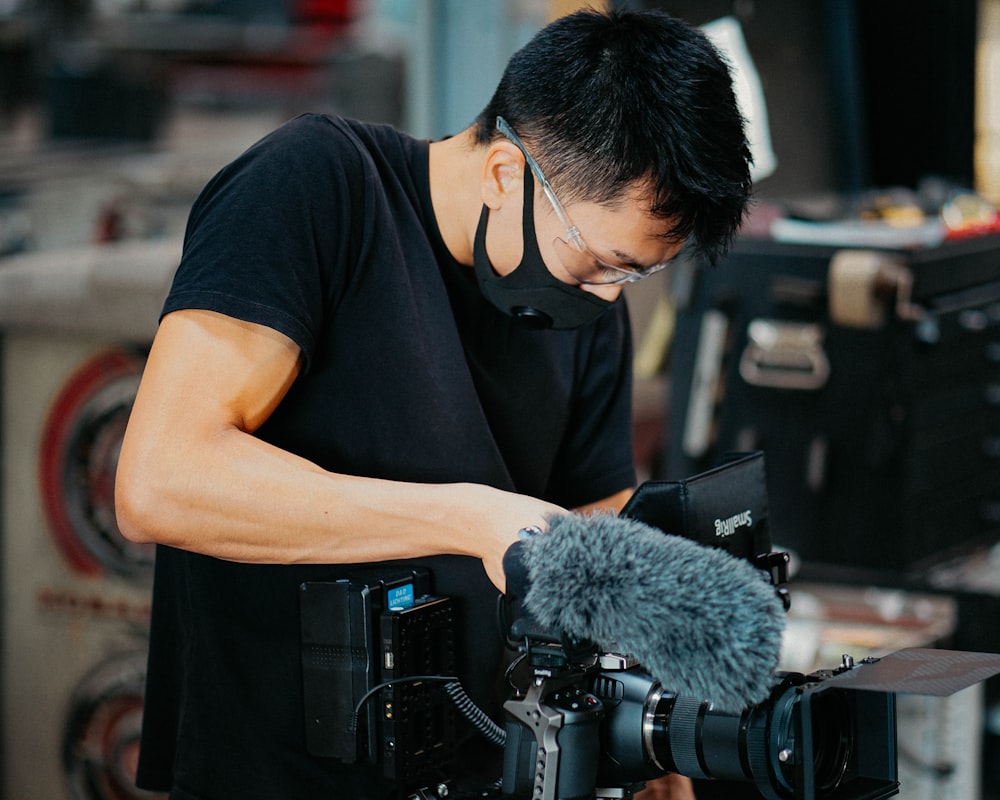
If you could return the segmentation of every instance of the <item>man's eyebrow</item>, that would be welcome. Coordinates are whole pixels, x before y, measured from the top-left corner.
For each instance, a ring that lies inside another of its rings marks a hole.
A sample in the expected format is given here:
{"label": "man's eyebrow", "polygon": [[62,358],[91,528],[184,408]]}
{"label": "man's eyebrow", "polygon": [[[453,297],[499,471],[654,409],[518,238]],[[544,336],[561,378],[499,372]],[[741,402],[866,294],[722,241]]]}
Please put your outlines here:
{"label": "man's eyebrow", "polygon": [[614,249],[610,252],[621,265],[633,269],[642,269],[643,265],[639,263],[637,258],[633,254]]}

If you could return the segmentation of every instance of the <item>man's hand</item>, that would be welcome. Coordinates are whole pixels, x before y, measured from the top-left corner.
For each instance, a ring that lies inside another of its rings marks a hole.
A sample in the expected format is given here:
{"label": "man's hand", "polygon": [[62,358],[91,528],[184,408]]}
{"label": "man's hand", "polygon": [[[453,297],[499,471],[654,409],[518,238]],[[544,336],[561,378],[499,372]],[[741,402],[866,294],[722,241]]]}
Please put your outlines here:
{"label": "man's hand", "polygon": [[636,794],[634,800],[695,800],[695,796],[692,782],[689,778],[676,774],[671,773],[649,782],[646,789]]}
{"label": "man's hand", "polygon": [[476,542],[488,577],[498,590],[505,591],[506,579],[503,569],[503,557],[510,545],[517,541],[520,529],[533,526],[546,529],[548,516],[568,513],[564,508],[528,496],[510,493],[488,487],[470,485],[469,490],[480,493],[482,499],[475,505],[482,510],[481,516],[475,520],[475,528],[468,531],[469,542]]}

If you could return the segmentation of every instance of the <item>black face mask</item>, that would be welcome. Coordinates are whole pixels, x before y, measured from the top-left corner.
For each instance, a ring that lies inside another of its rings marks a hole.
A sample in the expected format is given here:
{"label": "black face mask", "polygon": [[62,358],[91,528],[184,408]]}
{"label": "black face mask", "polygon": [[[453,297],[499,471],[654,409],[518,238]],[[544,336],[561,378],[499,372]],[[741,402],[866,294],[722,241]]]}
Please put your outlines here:
{"label": "black face mask", "polygon": [[485,242],[489,208],[484,205],[476,232],[474,247],[474,261],[476,274],[481,292],[488,301],[500,310],[534,328],[572,329],[586,325],[608,310],[613,303],[557,279],[546,267],[538,248],[533,219],[533,177],[529,169],[525,169],[523,217],[523,252],[520,264],[509,275],[501,276],[496,273],[486,253]]}

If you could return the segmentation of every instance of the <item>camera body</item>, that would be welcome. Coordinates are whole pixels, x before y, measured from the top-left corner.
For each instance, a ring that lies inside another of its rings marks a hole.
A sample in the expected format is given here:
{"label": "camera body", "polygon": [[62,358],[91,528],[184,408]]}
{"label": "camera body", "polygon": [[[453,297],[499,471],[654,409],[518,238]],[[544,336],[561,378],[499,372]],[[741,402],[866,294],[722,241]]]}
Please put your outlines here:
{"label": "camera body", "polygon": [[[578,798],[628,798],[649,780],[671,772],[694,778],[751,782],[767,800],[872,799],[896,795],[895,695],[890,692],[864,693],[834,689],[829,679],[856,666],[845,664],[834,671],[812,675],[778,674],[770,698],[739,713],[722,713],[700,698],[671,695],[634,660],[623,654],[601,651],[587,641],[568,641],[561,632],[540,629],[515,597],[507,597],[505,625],[510,642],[520,650],[531,674],[504,704],[508,745],[504,750],[503,800],[574,800]],[[788,608],[787,554],[771,550],[763,453],[731,455],[718,467],[683,481],[650,481],[640,486],[621,514],[746,559],[768,574],[775,590]]]}
{"label": "camera body", "polygon": [[[552,649],[550,653],[536,653],[535,678],[523,695],[510,698],[503,704],[506,715],[502,798],[536,798],[543,800],[558,798],[593,798],[601,752],[601,726],[606,716],[604,702],[588,688],[585,671],[558,665],[563,655]],[[539,665],[549,658],[554,662],[549,668]]]}
{"label": "camera body", "polygon": [[635,662],[623,656],[596,652],[589,664],[560,661],[559,646],[545,644],[527,657],[535,663],[529,687],[506,701],[507,743],[504,751],[503,800],[575,800],[579,798],[620,799],[630,797],[649,780],[673,772],[693,778],[749,782],[768,800],[811,800],[818,798],[873,800],[898,793],[895,742],[895,697],[894,693],[845,690],[826,682],[865,663],[807,676],[796,673],[782,674],[767,701],[735,713],[720,712],[698,698],[671,695]]}

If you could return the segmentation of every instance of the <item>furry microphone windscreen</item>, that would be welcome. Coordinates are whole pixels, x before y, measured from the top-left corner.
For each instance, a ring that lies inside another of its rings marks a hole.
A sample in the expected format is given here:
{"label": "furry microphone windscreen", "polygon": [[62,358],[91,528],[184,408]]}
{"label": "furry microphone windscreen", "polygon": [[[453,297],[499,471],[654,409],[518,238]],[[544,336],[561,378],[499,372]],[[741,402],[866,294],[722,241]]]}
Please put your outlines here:
{"label": "furry microphone windscreen", "polygon": [[590,640],[604,650],[632,655],[670,692],[709,701],[721,711],[733,712],[766,699],[774,682],[785,621],[784,606],[765,574],[747,561],[633,520],[607,514],[581,515],[551,516],[549,530],[524,541],[520,552],[529,582],[523,605],[540,625]]}

